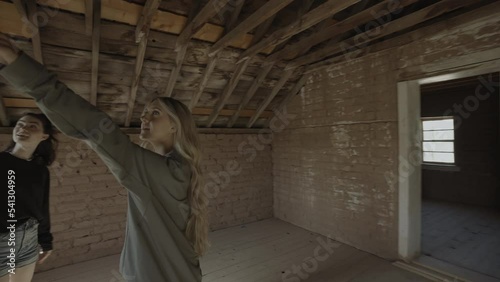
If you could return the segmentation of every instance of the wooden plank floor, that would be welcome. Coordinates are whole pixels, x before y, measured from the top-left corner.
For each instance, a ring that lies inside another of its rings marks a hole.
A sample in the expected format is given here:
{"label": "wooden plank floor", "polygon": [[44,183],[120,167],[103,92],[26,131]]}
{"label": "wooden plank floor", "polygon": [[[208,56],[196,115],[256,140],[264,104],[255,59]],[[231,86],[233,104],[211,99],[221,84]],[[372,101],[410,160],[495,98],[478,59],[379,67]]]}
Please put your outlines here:
{"label": "wooden plank floor", "polygon": [[500,211],[488,208],[459,204],[435,201],[424,200],[422,204],[422,252],[423,254],[452,264],[461,267],[500,279]]}
{"label": "wooden plank floor", "polygon": [[[349,246],[332,241],[323,236],[308,231],[277,219],[269,219],[263,221],[216,231],[210,234],[212,246],[209,252],[201,261],[204,282],[274,282],[278,281],[287,282],[305,281],[318,282],[351,281],[356,282],[385,282],[430,281],[419,276],[396,267],[389,262]],[[40,273],[35,275],[34,282],[116,282],[121,281],[117,271],[120,256],[116,255]],[[313,259],[316,250],[317,259]]]}

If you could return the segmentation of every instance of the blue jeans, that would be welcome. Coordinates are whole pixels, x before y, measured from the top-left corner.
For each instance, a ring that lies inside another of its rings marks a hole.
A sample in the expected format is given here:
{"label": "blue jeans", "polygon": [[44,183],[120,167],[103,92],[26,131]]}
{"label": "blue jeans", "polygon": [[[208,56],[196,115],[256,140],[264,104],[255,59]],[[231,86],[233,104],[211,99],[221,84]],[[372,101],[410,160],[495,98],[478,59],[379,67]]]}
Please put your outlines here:
{"label": "blue jeans", "polygon": [[4,233],[0,233],[0,277],[8,274],[10,269],[14,270],[23,266],[25,266],[37,261],[39,256],[38,237],[38,221],[31,217],[29,220],[15,228],[15,232]]}

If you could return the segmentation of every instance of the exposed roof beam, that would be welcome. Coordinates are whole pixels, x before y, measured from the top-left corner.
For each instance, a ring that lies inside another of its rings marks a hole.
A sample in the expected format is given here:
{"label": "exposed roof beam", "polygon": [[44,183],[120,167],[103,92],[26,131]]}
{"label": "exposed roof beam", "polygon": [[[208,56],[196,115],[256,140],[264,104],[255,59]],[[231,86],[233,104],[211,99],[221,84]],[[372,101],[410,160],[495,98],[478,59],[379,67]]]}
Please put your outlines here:
{"label": "exposed roof beam", "polygon": [[284,85],[288,80],[292,74],[294,70],[295,69],[290,69],[285,71],[282,75],[280,79],[273,89],[271,93],[260,106],[255,114],[249,121],[246,126],[247,128],[251,128],[253,125],[261,115],[261,114],[267,107],[282,88]]}
{"label": "exposed roof beam", "polygon": [[[361,57],[367,54],[371,54],[390,49],[406,45],[426,37],[434,35],[441,30],[451,29],[463,25],[464,22],[472,21],[478,18],[486,17],[490,17],[493,11],[500,11],[500,2],[497,1],[474,10],[449,18],[445,21],[441,21],[437,23],[417,29],[413,31],[403,33],[393,38],[370,45],[370,48],[365,48],[357,52],[353,52],[345,54],[340,54],[334,57],[309,65],[304,71],[305,74],[313,72],[324,67],[328,67],[338,63],[341,63],[352,59]],[[403,75],[399,74],[404,80],[413,79],[414,75]],[[492,54],[496,54],[500,53],[497,49],[492,49]],[[487,57],[483,60],[490,60],[492,56],[486,55]],[[424,72],[428,75],[428,71]]]}
{"label": "exposed roof beam", "polygon": [[[239,134],[237,135],[246,134],[268,134],[272,133],[271,130],[263,128],[253,129],[229,128],[197,128],[197,132],[201,134]],[[140,134],[140,128],[123,128],[122,126],[121,131],[127,134]],[[0,127],[0,134],[11,134],[13,130],[13,127]],[[60,132],[56,129],[55,130],[56,132]]]}
{"label": "exposed roof beam", "polygon": [[[113,1],[107,0],[103,2],[102,11],[102,19],[135,26],[141,14],[137,12],[144,7],[142,5],[133,3],[137,1]],[[151,25],[152,30],[163,32],[176,35],[182,32],[187,20],[186,16],[173,13],[173,12],[159,10]],[[50,7],[62,12],[68,12],[72,13],[85,14],[86,8],[81,1],[38,1],[45,6]],[[201,28],[200,32],[197,33],[192,37],[207,42],[216,42],[223,35],[224,27],[210,23],[206,23]],[[5,26],[12,29],[9,33],[28,38],[23,32],[23,28],[15,27],[11,27],[11,22],[4,18],[6,8],[10,10],[11,6],[15,9],[14,4],[4,1],[0,1],[0,23],[5,30]],[[236,48],[246,48],[254,35],[246,33],[240,40],[236,40],[229,44]],[[193,1],[195,3],[204,1]],[[3,26],[7,21],[8,25]],[[10,19],[10,16],[6,19]]]}
{"label": "exposed roof beam", "polygon": [[[296,11],[296,15],[294,18],[294,19],[299,18],[306,14],[310,9],[315,0],[302,0],[302,4],[298,10]],[[289,38],[278,44],[273,46],[273,50],[281,50],[288,42],[293,37],[289,37]]]}
{"label": "exposed roof beam", "polygon": [[[365,45],[374,40],[397,32],[439,16],[443,14],[477,2],[473,0],[443,0],[420,10],[403,17],[382,25],[379,28],[380,32],[375,33],[370,30],[343,41],[338,44],[328,44],[324,47],[314,52],[298,58],[290,62],[287,68],[296,68],[296,67],[313,63],[340,52],[344,51],[345,53],[353,49],[360,52],[363,46],[359,47],[361,45]],[[366,40],[357,40],[361,38]]]}
{"label": "exposed roof beam", "polygon": [[85,0],[85,31],[86,35],[90,36],[92,35],[93,23],[93,0]]}
{"label": "exposed roof beam", "polygon": [[6,98],[2,98],[0,95],[0,121],[2,125],[2,126],[6,127],[10,125],[10,122],[8,116],[7,117],[6,107],[4,103],[4,99]]}
{"label": "exposed roof beam", "polygon": [[307,74],[305,74],[301,76],[301,77],[296,83],[293,89],[289,91],[289,92],[282,101],[276,108],[276,110],[282,110],[289,102],[292,97],[296,95],[305,84],[309,75]]}
{"label": "exposed roof beam", "polygon": [[[194,108],[196,105],[202,93],[208,82],[208,79],[213,71],[216,64],[218,60],[218,53],[214,56],[209,56],[209,62],[204,72],[203,77],[198,89],[193,98],[190,104],[190,108]],[[267,30],[270,26],[275,15],[273,15],[264,22],[263,26],[264,30],[258,30],[254,36],[252,40],[251,45],[262,38]],[[226,30],[226,34],[230,32],[233,24],[229,23]],[[230,96],[234,89],[226,94]],[[242,6],[244,2],[243,0],[239,0]],[[229,82],[226,88],[231,87]],[[244,72],[246,68],[244,69],[240,69],[240,71]],[[233,14],[239,13],[238,11],[234,11]],[[229,90],[224,89],[223,91],[224,93]],[[235,20],[234,16],[230,21]]]}
{"label": "exposed roof beam", "polygon": [[236,2],[234,6],[231,10],[229,19],[226,21],[225,28],[226,31],[229,31],[233,29],[237,21],[245,2],[245,0],[236,0]]}
{"label": "exposed roof beam", "polygon": [[92,9],[93,7],[93,14],[92,19],[93,17],[92,40],[92,60],[91,81],[91,85],[90,102],[92,105],[96,105],[97,98],[98,78],[99,55],[100,51],[100,31],[101,9],[101,0],[93,0]]}
{"label": "exposed roof beam", "polygon": [[227,127],[233,127],[236,121],[245,107],[254,95],[268,74],[274,65],[274,63],[269,63],[265,65],[263,65],[262,70],[252,84],[250,88],[246,93],[241,102],[239,103],[238,108],[234,114],[231,118],[227,125]]}
{"label": "exposed roof beam", "polygon": [[[30,108],[34,109],[38,108],[34,99],[28,98],[4,98],[0,99],[0,103],[4,103],[4,107],[15,108]],[[208,116],[212,114],[213,110],[212,108],[192,108],[192,115],[204,116]],[[236,110],[230,109],[224,109],[218,114],[221,116],[233,116]],[[256,110],[241,110],[241,116],[245,117],[249,117],[253,116],[256,112]],[[271,117],[274,113],[271,111],[266,111],[261,115],[264,117]]]}
{"label": "exposed roof beam", "polygon": [[[232,118],[229,121],[227,125],[229,127],[233,126],[240,115],[240,111],[242,111],[253,97],[256,92],[274,65],[274,63],[269,64],[263,64],[263,70],[258,76],[250,88],[244,96],[239,104],[236,112]],[[257,28],[255,36],[252,45],[256,44],[262,39],[269,29],[276,15],[275,13],[274,15],[264,22]],[[315,0],[304,0],[300,8],[297,12],[297,17],[302,17],[310,8]]]}
{"label": "exposed roof beam", "polygon": [[[234,90],[240,79],[242,74],[245,72],[249,64],[252,59],[247,59],[248,63],[240,63],[235,72],[235,75],[231,78],[231,82],[227,84],[224,90],[223,94],[219,100],[217,106],[222,109],[225,105],[228,99]],[[258,26],[258,30],[252,40],[251,45],[255,44],[261,39],[262,39],[270,27],[275,17],[275,14],[265,21]],[[214,111],[214,118],[210,118],[207,126],[210,127],[213,123],[217,117],[217,112]],[[234,117],[235,121],[238,116],[240,111],[244,107],[240,107],[234,114],[233,119]],[[260,85],[262,81],[258,84]],[[267,70],[266,76],[268,72]],[[244,104],[248,103],[248,101]],[[306,0],[311,1],[313,0]],[[232,80],[235,79],[235,81]],[[254,92],[253,91],[252,96]]]}
{"label": "exposed roof beam", "polygon": [[[174,88],[185,58],[190,38],[199,30],[208,19],[212,17],[217,13],[222,10],[229,0],[212,0],[203,7],[203,8],[197,15],[193,17],[193,16],[197,9],[197,6],[193,6],[188,19],[189,23],[186,26],[183,31],[178,37],[176,43],[176,47],[177,54],[174,66],[170,74],[167,86],[163,95],[163,96],[167,97],[171,97]],[[190,18],[194,19],[191,21],[189,21]]]}
{"label": "exposed roof beam", "polygon": [[286,106],[294,96],[298,94],[298,93],[302,88],[305,84],[309,75],[305,74],[296,82],[296,83],[293,89],[291,89],[281,102],[274,110],[273,112],[275,113],[273,117],[269,118],[266,124],[266,127],[268,127],[271,120],[276,116],[277,116],[277,113],[281,113]]}
{"label": "exposed roof beam", "polygon": [[247,60],[242,63],[237,65],[237,67],[228,84],[224,89],[222,94],[218,101],[217,105],[214,108],[213,112],[209,118],[206,127],[211,127],[214,122],[226,103],[227,100],[230,96],[236,87],[238,83],[240,78],[246,69],[250,61],[251,60]]}
{"label": "exposed roof beam", "polygon": [[171,97],[172,93],[181,69],[187,50],[188,44],[185,44],[177,53],[176,60],[175,60],[173,69],[171,70],[169,78],[168,83],[163,96],[166,97]]}
{"label": "exposed roof beam", "polygon": [[349,0],[343,1],[333,0],[329,0],[306,14],[287,26],[276,31],[265,39],[254,45],[241,54],[241,59],[246,59],[257,54],[269,46],[276,45],[286,40],[292,36],[303,31],[320,22],[332,16],[336,13],[362,0]]}
{"label": "exposed roof beam", "polygon": [[183,47],[190,39],[207,21],[218,13],[222,13],[226,6],[226,4],[231,0],[210,0],[201,10],[185,27],[177,39],[176,46],[176,51],[180,51]]}
{"label": "exposed roof beam", "polygon": [[[309,35],[301,39],[297,42],[289,45],[283,49],[268,56],[268,60],[274,60],[278,61],[292,58],[298,55],[302,55],[313,46],[331,38],[337,37],[346,32],[362,24],[375,20],[373,15],[377,15],[379,18],[385,16],[393,11],[394,7],[393,0],[384,0],[384,1],[370,8],[354,14],[350,17],[344,20],[339,22],[333,19],[328,20],[322,23],[322,27],[318,29],[315,33]],[[400,0],[398,7],[405,7],[418,1],[419,0]]]}
{"label": "exposed roof beam", "polygon": [[142,70],[148,41],[148,37],[150,29],[150,25],[154,15],[158,10],[159,5],[162,0],[148,0],[145,4],[143,9],[135,32],[136,40],[139,40],[138,50],[135,63],[134,74],[133,81],[132,81],[128,103],[127,113],[125,121],[125,126],[129,128],[131,121],[135,104]]}
{"label": "exposed roof beam", "polygon": [[253,29],[274,15],[294,0],[271,0],[254,13],[248,17],[231,31],[217,41],[212,47],[209,52],[209,56],[213,56],[231,43],[235,39],[245,35],[245,34]]}
{"label": "exposed roof beam", "polygon": [[209,57],[209,61],[205,69],[204,70],[202,78],[197,90],[192,99],[190,103],[189,108],[192,109],[196,106],[205,88],[208,83],[208,80],[212,73],[218,60],[218,56],[214,56],[216,57]]}
{"label": "exposed roof beam", "polygon": [[161,0],[148,0],[145,4],[138,22],[136,28],[135,35],[135,39],[136,43],[142,42],[141,41],[141,39],[148,34],[150,29],[152,20],[154,15],[157,13]]}
{"label": "exposed roof beam", "polygon": [[43,64],[42,50],[41,43],[40,34],[38,25],[37,12],[37,6],[36,1],[24,0],[14,0],[14,5],[15,3],[16,8],[23,19],[23,24],[28,24],[28,29],[27,29],[30,34],[33,47],[34,57],[37,61]]}

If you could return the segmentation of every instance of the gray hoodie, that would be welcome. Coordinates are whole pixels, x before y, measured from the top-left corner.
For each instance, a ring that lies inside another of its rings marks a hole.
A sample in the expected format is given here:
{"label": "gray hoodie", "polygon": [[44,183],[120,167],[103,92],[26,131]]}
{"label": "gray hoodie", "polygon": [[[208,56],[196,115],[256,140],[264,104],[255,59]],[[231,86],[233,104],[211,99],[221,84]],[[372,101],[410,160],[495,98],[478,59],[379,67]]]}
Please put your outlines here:
{"label": "gray hoodie", "polygon": [[187,190],[190,182],[191,170],[179,153],[174,150],[164,156],[142,148],[134,143],[112,122],[110,117],[79,96],[58,80],[56,76],[26,54],[22,54],[16,61],[0,70],[0,74],[19,90],[32,96],[39,107],[60,131],[71,137],[83,140],[97,153],[120,183],[128,190],[128,205],[125,241],[120,260],[120,272],[127,281],[140,282],[182,282],[201,281],[201,268],[193,247],[184,235],[190,210],[187,198]]}

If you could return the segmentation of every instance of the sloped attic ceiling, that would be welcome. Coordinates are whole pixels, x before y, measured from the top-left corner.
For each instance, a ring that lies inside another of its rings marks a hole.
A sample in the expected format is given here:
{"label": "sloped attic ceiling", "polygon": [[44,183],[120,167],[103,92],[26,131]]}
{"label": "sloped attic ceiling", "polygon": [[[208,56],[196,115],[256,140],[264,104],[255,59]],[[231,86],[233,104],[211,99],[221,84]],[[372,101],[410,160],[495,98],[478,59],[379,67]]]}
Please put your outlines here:
{"label": "sloped attic ceiling", "polygon": [[[77,93],[110,115],[116,123],[125,128],[139,127],[139,117],[145,103],[154,96],[169,96],[179,99],[191,108],[199,128],[266,128],[274,110],[280,110],[303,86],[309,72],[325,64],[332,64],[391,46],[381,43],[419,28],[486,5],[495,1],[465,0],[213,0],[73,0],[18,0],[10,1],[0,0],[0,31],[12,37],[21,49],[37,58],[58,74],[60,79]],[[24,112],[36,110],[35,103],[25,95],[16,91],[0,80],[0,121],[4,127],[11,126]]]}

